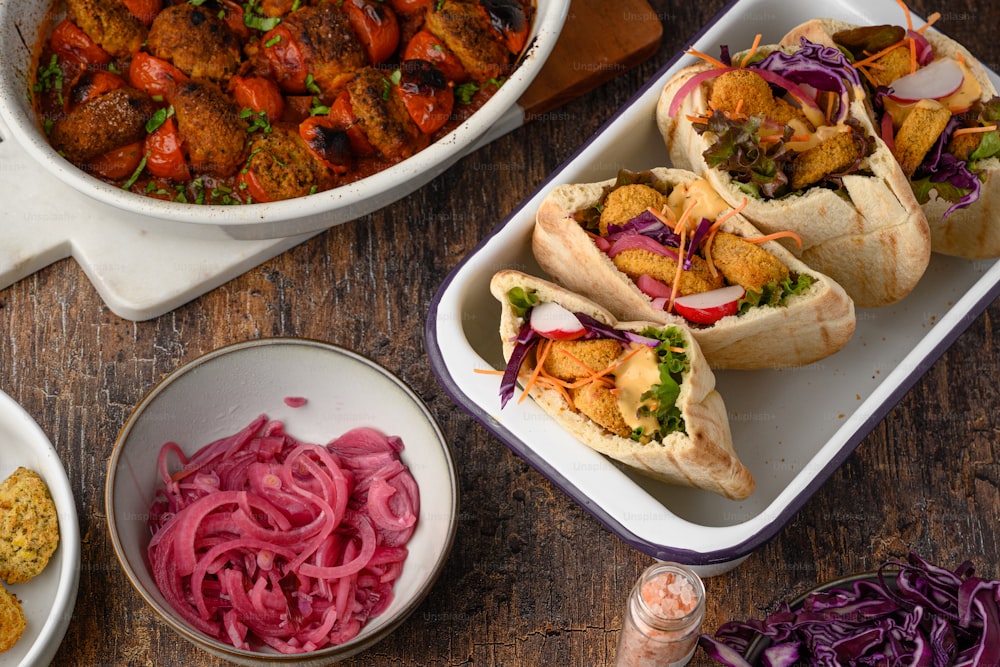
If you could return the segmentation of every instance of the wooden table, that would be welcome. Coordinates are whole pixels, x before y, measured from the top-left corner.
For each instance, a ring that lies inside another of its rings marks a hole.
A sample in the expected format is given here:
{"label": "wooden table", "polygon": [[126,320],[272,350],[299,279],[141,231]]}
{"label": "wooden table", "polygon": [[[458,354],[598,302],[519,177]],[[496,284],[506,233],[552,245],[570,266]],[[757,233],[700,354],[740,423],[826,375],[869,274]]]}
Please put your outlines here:
{"label": "wooden table", "polygon": [[[454,446],[462,496],[458,534],[444,573],[428,598],[392,637],[344,665],[602,666],[612,662],[628,589],[651,559],[626,545],[454,405],[438,386],[425,355],[422,334],[426,308],[445,275],[498,221],[521,202],[723,6],[723,0],[684,3],[653,1],[665,29],[660,51],[642,66],[483,148],[410,197],[367,217],[329,230],[174,311],[150,321],[132,323],[109,312],[74,261],[65,259],[0,292],[0,386],[37,420],[59,451],[75,492],[83,543],[79,599],[55,665],[217,665],[221,662],[187,644],[153,616],[120,572],[107,535],[103,504],[104,476],[112,442],[130,410],[155,381],[181,364],[222,345],[251,338],[280,335],[314,337],[355,349],[398,373],[426,401]],[[1000,389],[1000,353],[993,341],[1000,303],[993,303],[879,424],[841,468],[780,533],[732,573],[708,579],[707,630],[726,620],[764,613],[777,602],[832,577],[872,567],[913,550],[944,566],[974,559],[984,576],[1000,577]],[[941,29],[962,40],[995,70],[1000,62],[996,34],[1000,5],[979,0],[910,1],[920,15],[942,10]],[[700,653],[695,664],[710,662]]]}

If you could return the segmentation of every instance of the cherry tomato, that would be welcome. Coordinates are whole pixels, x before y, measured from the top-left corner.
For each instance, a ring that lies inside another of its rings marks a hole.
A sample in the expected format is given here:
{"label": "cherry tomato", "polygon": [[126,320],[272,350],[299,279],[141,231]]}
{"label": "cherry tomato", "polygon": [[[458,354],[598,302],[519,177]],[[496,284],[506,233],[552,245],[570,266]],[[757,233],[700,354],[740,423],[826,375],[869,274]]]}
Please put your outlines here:
{"label": "cherry tomato", "polygon": [[274,201],[274,199],[261,184],[258,176],[253,168],[251,159],[244,169],[240,171],[238,178],[238,187],[244,191],[251,197],[254,202],[265,203]]}
{"label": "cherry tomato", "polygon": [[82,69],[70,85],[65,100],[64,108],[67,112],[103,94],[115,89],[126,86],[126,82],[121,77],[106,70],[100,70]]}
{"label": "cherry tomato", "polygon": [[447,49],[443,42],[428,30],[424,29],[415,33],[406,46],[403,53],[403,60],[424,60],[432,63],[450,80],[457,82],[465,81],[467,74],[457,57]]}
{"label": "cherry tomato", "polygon": [[143,157],[143,142],[141,141],[114,149],[97,158],[88,164],[90,171],[104,178],[112,180],[122,180],[128,178],[136,171]]}
{"label": "cherry tomato", "polygon": [[281,17],[291,12],[296,5],[296,0],[262,0],[259,4],[259,10],[264,16],[271,17]]}
{"label": "cherry tomato", "polygon": [[329,116],[339,127],[343,127],[350,142],[353,154],[362,156],[375,154],[375,150],[370,143],[364,131],[361,127],[351,105],[349,92],[345,90],[340,93],[331,106]]}
{"label": "cherry tomato", "polygon": [[328,116],[311,116],[299,124],[299,134],[318,159],[335,172],[341,174],[345,173],[350,169],[351,163],[350,141],[344,127],[339,125],[337,121]]}
{"label": "cherry tomato", "polygon": [[517,0],[480,0],[480,6],[486,14],[494,28],[501,34],[508,48],[511,53],[520,53],[524,47],[527,40],[529,25],[523,5]]}
{"label": "cherry tomato", "polygon": [[286,26],[279,25],[264,34],[262,38],[263,50],[272,74],[280,88],[284,91],[295,94],[301,94],[306,92],[306,84],[308,73],[306,60],[301,49]]}
{"label": "cherry tomato", "polygon": [[188,81],[188,77],[180,70],[168,62],[144,52],[140,51],[133,54],[129,70],[129,81],[132,86],[144,91],[153,96],[168,97],[175,86]]}
{"label": "cherry tomato", "polygon": [[352,26],[365,48],[372,64],[379,64],[389,59],[398,48],[400,39],[400,29],[396,16],[392,9],[380,3],[376,3],[365,0],[345,0],[343,7]]}
{"label": "cherry tomato", "polygon": [[191,181],[191,174],[183,152],[179,132],[174,118],[170,117],[158,128],[146,137],[144,149],[147,156],[146,168],[156,177],[170,179],[174,181]]}
{"label": "cherry tomato", "polygon": [[233,0],[222,0],[221,5],[222,5],[223,19],[229,28],[241,41],[245,41],[249,39],[251,35],[251,31],[245,22],[245,13],[243,5]]}
{"label": "cherry tomato", "polygon": [[85,32],[72,22],[67,19],[62,21],[54,28],[50,38],[50,45],[56,54],[81,66],[94,65],[106,65],[112,61],[111,56],[92,40]]}
{"label": "cherry tomato", "polygon": [[162,10],[163,4],[162,0],[124,0],[124,3],[130,12],[144,24],[147,26],[151,25],[156,15]]}
{"label": "cherry tomato", "polygon": [[276,122],[284,116],[285,101],[277,84],[268,78],[252,76],[250,77],[232,76],[230,86],[234,99],[240,108],[250,108],[257,113],[264,111],[271,122]]}
{"label": "cherry tomato", "polygon": [[424,11],[431,6],[431,0],[389,0],[388,3],[395,12],[402,14],[410,14]]}
{"label": "cherry tomato", "polygon": [[441,128],[449,120],[454,104],[454,95],[452,87],[441,72],[430,62],[423,60],[408,60],[401,63],[401,78],[398,88],[408,113],[424,134],[431,134]]}

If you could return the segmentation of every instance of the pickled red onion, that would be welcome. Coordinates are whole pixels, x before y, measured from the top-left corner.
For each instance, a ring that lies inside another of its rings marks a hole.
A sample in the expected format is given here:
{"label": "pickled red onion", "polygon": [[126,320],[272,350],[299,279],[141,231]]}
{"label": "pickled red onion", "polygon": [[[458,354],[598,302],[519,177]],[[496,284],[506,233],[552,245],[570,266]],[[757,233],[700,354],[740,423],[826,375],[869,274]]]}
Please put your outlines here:
{"label": "pickled red onion", "polygon": [[[324,446],[299,441],[285,433],[283,423],[261,416],[233,435],[211,442],[188,459],[176,443],[164,444],[156,465],[164,487],[158,490],[150,513],[151,540],[147,552],[156,584],[172,608],[195,628],[221,641],[243,649],[258,650],[267,645],[282,653],[298,654],[345,642],[356,636],[367,621],[387,609],[408,553],[406,546],[415,529],[419,512],[419,491],[416,481],[400,458],[403,442],[371,428],[355,428]],[[171,473],[169,461],[177,458],[181,469]]]}

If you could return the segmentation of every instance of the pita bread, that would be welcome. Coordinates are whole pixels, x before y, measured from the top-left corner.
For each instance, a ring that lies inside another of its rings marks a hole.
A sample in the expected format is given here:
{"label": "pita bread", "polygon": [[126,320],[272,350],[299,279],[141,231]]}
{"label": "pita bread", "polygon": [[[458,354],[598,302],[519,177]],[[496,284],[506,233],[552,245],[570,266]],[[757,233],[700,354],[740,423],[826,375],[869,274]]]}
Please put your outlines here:
{"label": "pita bread", "polygon": [[[838,281],[858,307],[881,307],[897,302],[910,292],[925,272],[930,256],[930,236],[927,221],[903,173],[885,143],[878,139],[867,111],[862,91],[858,90],[850,106],[850,114],[875,141],[875,152],[863,161],[861,173],[843,177],[843,193],[821,187],[806,188],[803,192],[774,200],[747,198],[727,172],[708,167],[702,154],[716,141],[713,133],[698,134],[689,118],[700,116],[707,111],[711,80],[704,81],[687,94],[673,117],[670,113],[671,103],[690,78],[713,68],[707,63],[699,63],[681,69],[668,80],[659,100],[656,113],[657,123],[675,167],[690,169],[706,178],[727,202],[734,207],[748,199],[743,215],[765,234],[787,230],[797,233],[804,243],[801,248],[786,246],[806,264]],[[777,47],[762,47],[766,51]]]}
{"label": "pita bread", "polygon": [[[692,334],[714,369],[753,369],[803,366],[828,356],[844,347],[854,333],[856,321],[854,305],[841,286],[827,276],[812,269],[774,240],[760,245],[785,264],[793,273],[810,275],[814,282],[804,293],[789,297],[785,307],[759,306],[740,316],[727,317],[708,327],[691,327]],[[615,179],[597,183],[557,186],[540,203],[533,235],[533,253],[540,266],[555,282],[600,304],[620,320],[643,320],[666,324],[688,325],[684,319],[654,306],[652,300],[598,248],[572,214],[593,206]],[[699,179],[692,172],[678,169],[657,168],[652,171],[657,180],[670,186],[687,185]],[[721,230],[747,238],[760,237],[762,233],[738,213],[722,224]]]}
{"label": "pita bread", "polygon": [[[1000,257],[1000,213],[992,206],[1000,197],[1000,159],[993,157],[979,162],[977,168],[982,182],[979,200],[966,208],[956,210],[944,217],[952,203],[932,192],[930,200],[922,205],[930,230],[933,251],[942,254],[977,259]],[[923,33],[939,57],[961,57],[982,88],[981,100],[986,102],[998,94],[996,88],[982,64],[968,50],[951,38],[930,27]],[[782,45],[799,43],[801,36],[820,44],[835,46],[832,35],[859,26],[835,19],[821,18],[801,24],[788,33],[781,41]]]}
{"label": "pita bread", "polygon": [[[733,445],[725,404],[715,387],[715,378],[696,342],[685,328],[677,327],[684,337],[689,370],[683,372],[677,404],[686,425],[686,433],[674,432],[662,440],[644,444],[613,434],[573,409],[558,391],[534,384],[528,393],[546,413],[584,444],[642,474],[667,483],[703,489],[731,499],[741,500],[750,496],[756,486],[752,474],[740,461]],[[545,280],[512,270],[503,270],[493,276],[490,287],[492,294],[502,303],[499,331],[505,359],[509,359],[514,349],[514,340],[524,321],[513,309],[507,297],[508,292],[516,286],[533,291],[541,303],[553,301],[574,312],[583,312],[617,329],[639,331],[657,324],[645,322],[618,322],[612,314],[593,302]]]}

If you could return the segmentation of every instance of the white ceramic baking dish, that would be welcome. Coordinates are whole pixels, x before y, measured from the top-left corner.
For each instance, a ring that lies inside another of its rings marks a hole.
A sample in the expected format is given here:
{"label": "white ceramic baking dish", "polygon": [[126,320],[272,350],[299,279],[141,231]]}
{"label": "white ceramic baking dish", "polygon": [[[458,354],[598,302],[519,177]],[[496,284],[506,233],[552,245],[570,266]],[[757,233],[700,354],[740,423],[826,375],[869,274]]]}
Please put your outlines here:
{"label": "white ceramic baking dish", "polygon": [[[809,366],[760,372],[717,372],[717,386],[725,400],[737,449],[757,480],[757,490],[748,500],[738,503],[706,492],[661,484],[629,473],[564,432],[531,401],[511,402],[501,413],[498,394],[499,378],[475,370],[504,368],[498,331],[499,305],[489,292],[489,278],[499,268],[513,268],[543,276],[531,256],[530,237],[537,205],[548,190],[558,184],[598,181],[613,177],[620,168],[638,170],[670,164],[654,120],[655,105],[670,74],[693,59],[680,53],[536,192],[501,224],[445,279],[430,307],[425,329],[429,357],[441,385],[460,406],[627,543],[657,558],[692,565],[705,577],[735,567],[782,528],[972,320],[1000,294],[1000,264],[935,256],[925,277],[913,293],[897,305],[877,310],[859,310],[856,335],[842,352]],[[758,32],[765,43],[776,42],[791,27],[816,16],[816,6],[789,0],[739,0],[731,3],[695,39],[693,47],[714,55],[724,43],[738,50],[750,45]],[[836,0],[823,4],[823,14],[863,24],[906,21],[894,0]]]}
{"label": "white ceramic baking dish", "polygon": [[374,175],[342,187],[293,200],[239,206],[195,205],[160,201],[134,194],[103,182],[78,169],[57,154],[43,136],[30,105],[31,61],[40,28],[54,0],[0,0],[0,88],[0,140],[14,139],[36,160],[65,184],[103,203],[142,217],[144,224],[154,220],[175,231],[208,237],[203,227],[228,238],[265,239],[288,237],[315,232],[371,213],[409,194],[430,181],[478,145],[479,141],[501,122],[518,124],[516,103],[543,66],[557,40],[568,12],[569,0],[538,0],[529,46],[518,68],[486,104],[449,134],[416,155]]}

